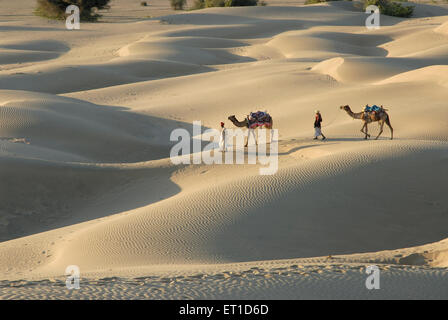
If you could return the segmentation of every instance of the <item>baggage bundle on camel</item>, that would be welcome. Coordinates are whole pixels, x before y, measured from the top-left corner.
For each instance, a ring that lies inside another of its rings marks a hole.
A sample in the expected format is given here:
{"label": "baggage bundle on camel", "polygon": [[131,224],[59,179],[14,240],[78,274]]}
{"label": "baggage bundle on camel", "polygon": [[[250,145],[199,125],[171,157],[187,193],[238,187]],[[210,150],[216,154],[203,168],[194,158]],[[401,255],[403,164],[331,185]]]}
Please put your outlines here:
{"label": "baggage bundle on camel", "polygon": [[384,109],[382,105],[380,107],[376,105],[371,106],[367,105],[363,108],[363,114],[362,119],[369,119],[372,121],[378,121],[378,118],[388,109]]}
{"label": "baggage bundle on camel", "polygon": [[260,111],[256,111],[258,112],[251,112],[250,115],[249,120],[249,124],[250,128],[255,128],[255,127],[264,125],[265,123],[269,123],[271,120],[271,116],[266,112]]}
{"label": "baggage bundle on camel", "polygon": [[367,105],[364,108],[364,112],[370,112],[368,113],[372,112],[379,113],[385,111],[387,110],[382,107],[384,106],[380,106],[380,107],[376,105],[371,106]]}

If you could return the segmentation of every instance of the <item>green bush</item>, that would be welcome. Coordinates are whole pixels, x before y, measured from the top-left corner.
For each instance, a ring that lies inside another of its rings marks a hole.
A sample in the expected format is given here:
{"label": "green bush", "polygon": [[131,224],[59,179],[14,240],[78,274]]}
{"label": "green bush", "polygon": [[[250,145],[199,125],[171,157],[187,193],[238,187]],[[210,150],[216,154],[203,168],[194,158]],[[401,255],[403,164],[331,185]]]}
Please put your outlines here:
{"label": "green bush", "polygon": [[395,2],[391,2],[386,8],[386,10],[384,14],[391,16],[402,17],[408,18],[412,16],[415,6],[403,6],[402,4]]}
{"label": "green bush", "polygon": [[186,3],[186,0],[170,0],[171,7],[175,10],[183,10]]}
{"label": "green bush", "polygon": [[224,0],[205,0],[205,7],[222,7],[226,6],[226,1]]}
{"label": "green bush", "polygon": [[[226,7],[247,6],[257,6],[258,2],[258,0],[195,0],[193,4],[192,9],[199,9],[213,7]],[[264,1],[264,5],[266,5]]]}
{"label": "green bush", "polygon": [[105,9],[109,9],[109,4],[110,0],[37,0],[37,6],[35,10],[35,14],[41,16],[52,19],[65,19],[67,15],[65,12],[66,8],[70,5],[75,5],[79,7],[80,13],[80,21],[96,21],[101,15],[93,11],[94,9],[98,10]]}
{"label": "green bush", "polygon": [[[364,10],[370,5],[376,5],[379,9],[381,14],[398,17],[403,17],[407,18],[412,17],[415,6],[404,6],[396,1],[382,0],[364,0]],[[408,2],[406,1],[400,1],[403,2]]]}
{"label": "green bush", "polygon": [[306,0],[305,2],[306,6],[308,4],[313,4],[327,2],[326,0]]}
{"label": "green bush", "polygon": [[258,2],[258,0],[225,0],[225,5],[226,7],[245,6],[257,6]]}
{"label": "green bush", "polygon": [[[306,0],[305,3],[306,4],[313,4],[322,3],[336,1],[343,1],[341,0]],[[351,0],[345,0],[348,1],[353,1]]]}
{"label": "green bush", "polygon": [[194,2],[191,9],[201,9],[205,8],[205,1],[203,0],[194,0]]}

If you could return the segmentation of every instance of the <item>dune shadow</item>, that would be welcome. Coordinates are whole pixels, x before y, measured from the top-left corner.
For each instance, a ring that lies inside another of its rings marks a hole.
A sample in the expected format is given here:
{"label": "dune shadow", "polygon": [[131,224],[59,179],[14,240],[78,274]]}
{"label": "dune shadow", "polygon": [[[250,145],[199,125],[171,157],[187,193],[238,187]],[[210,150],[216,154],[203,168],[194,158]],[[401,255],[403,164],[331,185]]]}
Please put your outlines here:
{"label": "dune shadow", "polygon": [[[344,142],[353,141],[367,141],[363,138],[365,137],[360,136],[359,138],[353,137],[354,138],[344,137],[335,137],[337,138],[330,137],[326,137],[328,138],[324,141]],[[372,140],[371,138],[370,140]]]}
{"label": "dune shadow", "polygon": [[[384,158],[373,165],[369,162],[354,162],[348,158],[342,161],[351,162],[346,170],[337,170],[341,163],[337,162],[331,163],[323,162],[321,166],[308,167],[308,171],[302,172],[298,170],[296,175],[285,171],[283,176],[272,176],[260,177],[252,181],[247,181],[247,194],[234,196],[243,203],[243,215],[235,209],[236,221],[219,230],[219,235],[214,234],[214,240],[208,249],[226,261],[238,262],[327,256],[331,254],[348,254],[405,248],[439,241],[447,237],[446,224],[448,220],[446,208],[448,203],[440,186],[447,168],[439,161],[436,169],[427,164],[435,159],[446,159],[446,150],[417,151],[413,157],[404,156]],[[272,186],[272,193],[261,195],[263,188],[258,186]],[[328,169],[335,171],[329,174]],[[420,183],[409,183],[414,180]]]}
{"label": "dune shadow", "polygon": [[19,26],[4,26],[0,25],[0,32],[19,31],[59,31],[64,30],[65,26],[61,26],[61,28],[47,27],[33,27],[27,26],[29,27]]}
{"label": "dune shadow", "polygon": [[260,20],[242,25],[236,25],[220,26],[208,25],[208,27],[169,31],[163,34],[167,36],[176,37],[186,37],[184,36],[230,39],[257,39],[271,37],[283,32],[291,30],[303,29],[304,25],[302,21],[289,19],[282,20],[266,19],[264,20]]}
{"label": "dune shadow", "polygon": [[[129,112],[128,108],[84,103],[80,104],[78,99],[64,97],[55,107],[57,111],[50,119],[60,123],[63,119],[81,117],[81,121],[54,127],[59,131],[54,131],[51,123],[46,122],[48,132],[41,137],[22,128],[14,134],[35,147],[52,148],[65,150],[92,160],[86,163],[31,158],[17,154],[13,157],[0,157],[0,241],[5,241],[108,216],[146,206],[170,197],[180,192],[179,186],[170,180],[173,173],[184,165],[175,166],[164,160],[160,166],[156,164],[144,165],[147,161],[170,158],[170,147],[178,141],[170,141],[170,133],[176,129],[184,129],[193,136],[193,126],[188,123]],[[15,138],[4,136],[7,141]],[[58,113],[62,113],[65,117],[59,118]],[[194,139],[190,138],[190,144],[194,144]],[[113,132],[112,139],[109,132]],[[202,131],[208,128],[202,127]]]}
{"label": "dune shadow", "polygon": [[308,145],[302,146],[298,146],[291,149],[285,152],[279,152],[278,155],[288,155],[300,150],[311,148],[315,147],[322,146],[321,144],[310,144]]}
{"label": "dune shadow", "polygon": [[[266,19],[251,17],[240,16],[233,14],[226,14],[224,11],[223,14],[218,14],[207,12],[190,12],[186,14],[170,15],[161,16],[153,19],[159,20],[161,24],[162,23],[167,24],[177,24],[202,25],[229,25],[245,23],[254,23],[259,22],[266,21]],[[199,11],[209,11],[205,9]]]}
{"label": "dune shadow", "polygon": [[0,226],[0,241],[6,241],[76,224],[102,218],[149,205],[172,196],[180,192],[180,188],[170,180],[171,175],[180,167],[131,169],[103,168],[91,168],[68,166],[49,166],[44,163],[29,162],[23,165],[2,160],[0,164],[2,168],[6,165],[11,169],[8,174],[2,169],[0,173],[1,180],[0,185],[2,205],[0,207],[2,222]]}
{"label": "dune shadow", "polygon": [[[20,90],[59,94],[96,89],[139,82],[169,78],[214,71],[216,69],[209,67],[195,64],[179,63],[173,61],[145,60],[124,61],[120,63],[112,62],[101,63],[90,65],[56,66],[44,72],[8,75],[0,75],[0,89]],[[63,79],[59,81],[53,81],[53,79]]]}

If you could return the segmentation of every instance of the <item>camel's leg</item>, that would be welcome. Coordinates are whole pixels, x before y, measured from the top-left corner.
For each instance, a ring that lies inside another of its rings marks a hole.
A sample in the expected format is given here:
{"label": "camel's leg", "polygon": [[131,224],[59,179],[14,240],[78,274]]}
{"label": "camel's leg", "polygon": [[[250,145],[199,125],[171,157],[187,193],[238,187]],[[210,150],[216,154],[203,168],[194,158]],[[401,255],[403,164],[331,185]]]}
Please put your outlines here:
{"label": "camel's leg", "polygon": [[257,139],[255,133],[255,129],[252,129],[252,134],[254,138],[255,142],[255,146],[256,145],[258,144]]}
{"label": "camel's leg", "polygon": [[364,124],[362,128],[361,127],[361,132],[365,134],[365,139],[366,139],[371,136],[368,134],[367,123],[368,122],[364,122]]}
{"label": "camel's leg", "polygon": [[387,124],[391,131],[391,141],[393,138],[393,129],[390,123],[390,120],[388,114],[387,117],[385,120],[386,124]]}
{"label": "camel's leg", "polygon": [[253,135],[255,142],[256,146],[257,144],[257,142],[255,134],[254,129],[249,128],[248,131],[247,141],[245,147],[249,146],[248,145],[248,144],[250,137],[251,133]]}
{"label": "camel's leg", "polygon": [[380,131],[379,133],[375,139],[376,140],[379,138],[383,131],[384,123],[384,121],[380,121]]}
{"label": "camel's leg", "polygon": [[270,139],[269,143],[272,143],[273,139],[273,135],[274,133],[271,126],[266,126],[268,127],[264,127],[269,130],[270,135]]}
{"label": "camel's leg", "polygon": [[247,147],[248,146],[249,136],[249,130],[251,129],[248,129],[247,137],[246,138],[246,142],[244,147]]}

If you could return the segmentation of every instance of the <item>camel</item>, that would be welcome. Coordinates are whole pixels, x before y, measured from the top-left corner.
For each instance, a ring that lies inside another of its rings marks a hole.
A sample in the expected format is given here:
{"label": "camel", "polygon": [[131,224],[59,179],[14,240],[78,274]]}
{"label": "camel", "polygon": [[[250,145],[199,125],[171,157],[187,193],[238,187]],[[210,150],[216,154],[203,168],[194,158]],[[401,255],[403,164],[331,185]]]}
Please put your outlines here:
{"label": "camel", "polygon": [[[256,145],[257,141],[254,130],[253,128],[249,128],[248,123],[248,119],[246,118],[242,121],[238,121],[234,114],[228,117],[228,119],[237,127],[243,128],[248,128],[248,132],[247,139],[245,145],[246,148],[248,145],[249,135],[252,134],[255,140]],[[272,129],[273,123],[272,117],[271,117],[269,122],[264,123],[261,127],[266,127],[264,128],[270,129],[270,133],[271,137],[270,141],[272,142],[273,138],[273,133]]]}
{"label": "camel", "polygon": [[339,107],[346,111],[348,115],[355,119],[359,119],[363,121],[363,126],[360,131],[365,134],[365,139],[370,138],[370,134],[368,134],[368,124],[372,122],[379,122],[380,127],[380,131],[378,135],[375,139],[376,141],[383,132],[384,122],[388,125],[391,131],[391,141],[393,138],[393,129],[390,123],[390,119],[387,113],[387,109],[383,109],[381,105],[383,111],[377,112],[372,112],[366,117],[364,112],[355,113],[351,111],[349,105]]}

